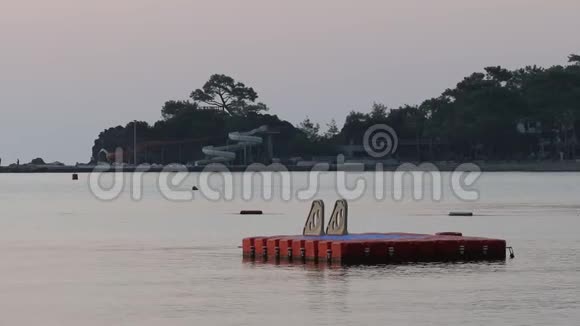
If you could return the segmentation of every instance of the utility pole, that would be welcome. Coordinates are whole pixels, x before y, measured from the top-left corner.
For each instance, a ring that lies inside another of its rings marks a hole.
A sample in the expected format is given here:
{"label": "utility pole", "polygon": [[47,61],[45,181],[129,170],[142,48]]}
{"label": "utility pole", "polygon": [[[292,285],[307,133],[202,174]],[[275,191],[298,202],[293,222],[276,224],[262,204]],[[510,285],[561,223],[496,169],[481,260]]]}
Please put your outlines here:
{"label": "utility pole", "polygon": [[133,141],[134,149],[134,158],[133,156],[134,161],[133,162],[136,167],[137,164],[137,149],[136,144],[137,144],[136,140],[137,134],[136,128],[137,122],[138,121],[134,120],[134,143]]}

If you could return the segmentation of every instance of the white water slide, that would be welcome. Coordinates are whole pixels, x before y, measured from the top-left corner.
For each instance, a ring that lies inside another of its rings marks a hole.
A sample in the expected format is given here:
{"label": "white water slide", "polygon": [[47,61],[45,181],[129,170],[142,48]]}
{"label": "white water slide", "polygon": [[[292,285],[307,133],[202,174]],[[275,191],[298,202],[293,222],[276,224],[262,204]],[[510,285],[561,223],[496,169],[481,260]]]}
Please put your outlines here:
{"label": "white water slide", "polygon": [[263,142],[263,138],[259,136],[256,136],[256,134],[267,132],[268,128],[266,125],[260,127],[247,132],[232,132],[228,134],[228,138],[233,141],[238,142],[235,144],[220,146],[206,146],[202,148],[202,152],[209,158],[204,160],[196,161],[196,165],[206,165],[212,163],[222,163],[234,161],[237,156],[237,152],[242,152],[246,156],[246,150],[256,146],[261,146]]}

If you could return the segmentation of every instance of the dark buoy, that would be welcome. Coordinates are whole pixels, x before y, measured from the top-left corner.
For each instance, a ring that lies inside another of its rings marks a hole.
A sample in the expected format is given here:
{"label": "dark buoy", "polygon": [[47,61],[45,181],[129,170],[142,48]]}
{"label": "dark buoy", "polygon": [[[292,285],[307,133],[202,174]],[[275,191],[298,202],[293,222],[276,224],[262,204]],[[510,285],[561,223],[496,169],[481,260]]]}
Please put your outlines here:
{"label": "dark buoy", "polygon": [[193,185],[192,190],[195,191],[199,190],[198,187],[194,186]]}
{"label": "dark buoy", "polygon": [[262,215],[263,213],[263,211],[259,210],[243,210],[239,212],[241,213],[239,214],[244,215]]}
{"label": "dark buoy", "polygon": [[440,233],[436,233],[436,235],[441,236],[463,236],[461,232],[438,232]]}
{"label": "dark buoy", "polygon": [[473,212],[451,212],[450,211],[449,216],[473,216]]}
{"label": "dark buoy", "polygon": [[72,176],[72,180],[78,180],[78,174],[77,173],[73,173]]}

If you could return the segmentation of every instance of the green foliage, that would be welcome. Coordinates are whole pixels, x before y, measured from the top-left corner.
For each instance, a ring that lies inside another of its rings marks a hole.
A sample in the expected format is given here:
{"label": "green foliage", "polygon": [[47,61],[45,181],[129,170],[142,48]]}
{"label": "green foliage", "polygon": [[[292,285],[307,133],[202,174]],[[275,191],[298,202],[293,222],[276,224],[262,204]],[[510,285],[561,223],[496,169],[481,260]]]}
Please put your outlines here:
{"label": "green foliage", "polygon": [[385,105],[378,103],[373,103],[369,117],[370,119],[374,121],[378,121],[385,120],[387,116],[388,109]]}
{"label": "green foliage", "polygon": [[165,103],[161,110],[162,116],[165,120],[173,118],[180,115],[184,115],[193,111],[197,109],[197,104],[186,101],[178,101],[170,100]]}
{"label": "green foliage", "polygon": [[333,140],[340,132],[340,131],[336,123],[335,119],[332,119],[327,125],[327,130],[324,135],[324,138],[329,141]]}
{"label": "green foliage", "polygon": [[318,123],[314,123],[307,117],[304,121],[299,124],[299,128],[305,135],[308,140],[312,142],[316,142],[320,140],[320,126]]}
{"label": "green foliage", "polygon": [[[445,90],[439,97],[427,100],[417,106],[405,106],[395,109],[388,109],[383,105],[374,103],[369,113],[351,112],[347,117],[340,135],[346,143],[361,144],[364,131],[374,124],[385,123],[395,129],[400,139],[412,140],[416,143],[433,142],[441,144],[437,153],[432,154],[431,159],[511,159],[531,156],[531,152],[539,152],[539,143],[544,143],[551,153],[546,153],[546,157],[557,157],[557,151],[563,151],[566,158],[574,158],[577,144],[576,129],[580,123],[580,56],[571,55],[569,60],[576,64],[565,67],[555,66],[545,69],[534,65],[512,71],[498,66],[485,68],[483,72],[474,73],[460,81],[455,87]],[[530,122],[537,127],[533,133],[518,132],[517,125],[523,122]],[[426,150],[417,144],[415,158],[422,159]]]}
{"label": "green foliage", "polygon": [[575,65],[580,65],[580,55],[572,54],[569,57],[569,62],[572,63],[577,64]]}
{"label": "green foliage", "polygon": [[46,164],[44,160],[41,158],[36,158],[32,160],[31,160],[30,164],[35,165],[44,165]]}
{"label": "green foliage", "polygon": [[[136,122],[137,136],[137,151],[150,153],[143,160],[149,162],[165,163],[175,161],[185,163],[202,157],[201,147],[210,144],[222,144],[226,142],[227,134],[232,131],[241,131],[253,129],[263,125],[267,125],[279,131],[280,138],[288,137],[288,140],[278,139],[278,143],[290,142],[295,136],[297,131],[289,122],[279,120],[277,116],[263,114],[270,109],[263,103],[254,103],[258,96],[254,90],[224,75],[213,75],[203,88],[193,92],[191,96],[195,102],[179,100],[170,100],[165,102],[161,110],[162,120],[156,121],[152,127],[145,122]],[[118,147],[124,148],[128,152],[133,152],[134,122],[130,122],[125,127],[119,126],[101,132],[92,149],[92,157],[97,158],[100,150],[114,151]],[[221,110],[201,108],[198,101],[221,109]],[[279,147],[278,153],[284,154],[286,147]]]}
{"label": "green foliage", "polygon": [[258,113],[268,111],[268,107],[264,103],[253,104],[258,97],[257,93],[251,88],[240,82],[236,82],[233,78],[222,74],[213,74],[201,89],[197,89],[191,93],[190,97],[196,102],[201,102],[221,109],[231,115],[246,115],[253,112]]}
{"label": "green foliage", "polygon": [[[374,103],[368,113],[352,111],[346,116],[344,124],[340,131],[334,119],[327,125],[327,131],[321,134],[320,125],[307,118],[297,128],[273,115],[264,114],[270,109],[263,103],[255,101],[259,95],[252,89],[226,75],[213,75],[203,87],[192,92],[190,101],[173,100],[165,102],[161,111],[163,119],[150,126],[145,122],[137,122],[138,142],[194,140],[187,148],[191,151],[190,158],[201,155],[201,145],[225,143],[228,132],[249,130],[266,124],[281,132],[275,137],[275,149],[280,157],[308,155],[331,155],[338,144],[360,144],[367,129],[376,124],[387,124],[395,130],[399,138],[414,146],[401,146],[397,153],[401,158],[442,160],[511,159],[538,157],[541,148],[545,152],[541,158],[557,158],[562,151],[566,158],[574,158],[578,143],[576,131],[580,124],[580,55],[569,55],[570,65],[545,68],[533,66],[510,70],[498,66],[486,67],[483,72],[476,72],[466,77],[455,86],[444,91],[440,96],[426,100],[419,105],[405,105],[398,108],[390,108],[380,103]],[[100,134],[93,148],[93,158],[102,147],[110,151],[117,147],[132,148],[133,134],[133,122],[124,127],[120,126],[107,129]],[[523,123],[535,126],[532,132],[517,130]],[[201,108],[201,103],[219,108],[215,110]],[[177,152],[183,149],[163,148],[168,151]]]}

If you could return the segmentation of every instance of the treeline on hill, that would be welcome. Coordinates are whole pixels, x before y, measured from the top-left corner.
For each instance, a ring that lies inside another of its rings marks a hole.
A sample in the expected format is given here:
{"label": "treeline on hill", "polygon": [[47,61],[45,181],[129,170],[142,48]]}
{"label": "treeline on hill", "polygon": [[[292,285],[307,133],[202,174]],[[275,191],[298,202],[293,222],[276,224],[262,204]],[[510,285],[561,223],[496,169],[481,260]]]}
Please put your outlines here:
{"label": "treeline on hill", "polygon": [[[162,119],[151,126],[144,122],[137,122],[139,160],[153,163],[190,162],[203,157],[200,147],[210,144],[218,145],[226,142],[228,132],[249,130],[266,124],[279,132],[275,137],[275,153],[276,157],[332,155],[337,154],[337,145],[361,144],[365,130],[376,124],[387,124],[396,131],[400,142],[400,148],[394,156],[402,160],[503,160],[575,158],[578,145],[576,131],[580,126],[580,55],[571,55],[567,66],[553,66],[549,68],[530,66],[512,71],[501,67],[488,67],[465,78],[452,89],[447,89],[438,97],[429,99],[418,105],[406,105],[392,110],[381,104],[375,103],[369,113],[351,111],[346,118],[343,127],[339,128],[333,119],[322,133],[320,125],[307,119],[297,127],[270,114],[265,104],[256,102],[258,95],[253,89],[224,75],[213,75],[203,87],[192,92],[189,101],[167,101],[162,109]],[[123,127],[110,128],[100,134],[93,148],[93,158],[98,158],[100,149],[111,151],[120,146],[132,152],[133,122]]]}

